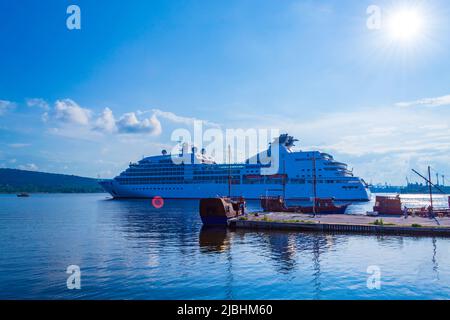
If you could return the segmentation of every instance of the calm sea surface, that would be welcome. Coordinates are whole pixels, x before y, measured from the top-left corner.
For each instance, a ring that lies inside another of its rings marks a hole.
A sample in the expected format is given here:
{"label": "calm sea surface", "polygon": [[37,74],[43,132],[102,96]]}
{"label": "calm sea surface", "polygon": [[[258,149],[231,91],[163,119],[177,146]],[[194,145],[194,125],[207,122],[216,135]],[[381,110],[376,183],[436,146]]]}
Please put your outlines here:
{"label": "calm sea surface", "polygon": [[[231,231],[223,229],[203,229],[198,214],[198,201],[167,200],[161,209],[154,208],[149,200],[108,201],[106,194],[33,195],[29,198],[18,198],[14,195],[0,195],[0,299],[43,299],[425,299],[450,299],[450,239],[426,237],[380,236],[278,232]],[[67,275],[66,270],[69,265],[78,265],[81,269],[81,290],[69,290],[66,285]],[[381,272],[381,289],[367,289],[368,266],[378,266]],[[368,210],[372,204],[357,204],[350,211]],[[254,202],[250,207],[257,208]]]}

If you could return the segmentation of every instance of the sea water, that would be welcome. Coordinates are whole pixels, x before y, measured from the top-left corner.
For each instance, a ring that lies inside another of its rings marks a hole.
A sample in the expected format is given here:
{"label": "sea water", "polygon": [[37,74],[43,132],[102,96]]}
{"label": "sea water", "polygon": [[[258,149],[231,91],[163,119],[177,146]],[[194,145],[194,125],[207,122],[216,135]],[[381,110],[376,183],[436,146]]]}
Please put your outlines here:
{"label": "sea water", "polygon": [[[0,195],[0,299],[450,299],[450,239],[433,237],[414,237],[408,236],[252,231],[203,228],[198,213],[198,201],[166,200],[163,207],[158,209],[152,206],[151,200],[110,200],[106,194],[34,194],[27,198],[19,198],[14,195]],[[355,213],[370,210],[373,203],[359,203],[351,206],[348,211]],[[427,202],[427,197],[411,196],[405,196],[411,201]],[[70,285],[74,276],[78,277],[79,290]],[[249,204],[249,210],[258,209],[258,202]],[[79,268],[79,273],[73,274],[73,266]],[[440,201],[444,204],[446,200],[442,197]]]}

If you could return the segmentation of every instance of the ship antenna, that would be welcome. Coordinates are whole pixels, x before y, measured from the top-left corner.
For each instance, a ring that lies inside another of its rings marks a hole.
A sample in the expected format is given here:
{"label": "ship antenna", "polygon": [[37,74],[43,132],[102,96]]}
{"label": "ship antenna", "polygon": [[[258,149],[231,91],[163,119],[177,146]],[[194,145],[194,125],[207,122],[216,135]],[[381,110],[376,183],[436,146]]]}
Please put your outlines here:
{"label": "ship antenna", "polygon": [[432,213],[433,211],[433,203],[432,190],[431,173],[431,169],[429,165],[428,168],[428,181],[430,197],[431,211]]}
{"label": "ship antenna", "polygon": [[317,188],[316,183],[317,185],[316,178],[316,163],[315,154],[313,153],[312,161],[313,169],[313,215],[315,218],[316,212],[316,202],[317,192]]}
{"label": "ship antenna", "polygon": [[283,186],[283,198],[285,201],[286,197],[286,171],[285,160],[283,157],[283,174],[282,178]]}

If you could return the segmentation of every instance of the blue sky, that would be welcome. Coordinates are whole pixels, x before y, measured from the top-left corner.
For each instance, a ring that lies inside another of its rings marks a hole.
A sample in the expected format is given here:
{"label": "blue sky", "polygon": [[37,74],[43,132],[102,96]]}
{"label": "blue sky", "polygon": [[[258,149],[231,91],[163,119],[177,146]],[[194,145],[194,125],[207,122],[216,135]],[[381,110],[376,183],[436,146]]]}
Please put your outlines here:
{"label": "blue sky", "polygon": [[[192,1],[89,1],[83,0],[25,1],[4,0],[0,4],[0,166],[91,176],[111,177],[123,170],[129,162],[171,146],[170,135],[175,128],[190,127],[194,118],[219,124],[221,128],[278,128],[296,136],[301,141],[296,145],[301,149],[317,148],[331,153],[354,168],[357,174],[372,182],[403,183],[411,168],[422,170],[429,164],[450,178],[450,38],[449,3],[443,0],[411,1],[288,0]],[[384,23],[380,30],[369,30],[366,25],[368,5],[377,4],[385,15],[414,6],[423,18],[423,27],[412,41],[392,40]],[[67,6],[77,4],[81,10],[81,30],[67,30]]]}

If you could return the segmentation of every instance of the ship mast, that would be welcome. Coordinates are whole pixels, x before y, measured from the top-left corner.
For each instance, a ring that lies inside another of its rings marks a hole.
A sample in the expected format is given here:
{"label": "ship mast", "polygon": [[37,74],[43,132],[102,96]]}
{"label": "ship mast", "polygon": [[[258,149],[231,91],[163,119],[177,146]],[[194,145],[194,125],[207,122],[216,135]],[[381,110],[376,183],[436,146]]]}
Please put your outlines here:
{"label": "ship mast", "polygon": [[230,199],[231,197],[231,148],[229,144],[228,146],[228,195]]}
{"label": "ship mast", "polygon": [[316,180],[316,165],[315,154],[313,154],[312,162],[313,168],[313,207],[312,205],[313,210],[313,214],[315,217],[316,211],[316,199],[317,195]]}
{"label": "ship mast", "polygon": [[286,172],[285,161],[283,158],[283,173],[282,177],[283,189],[283,199],[287,198],[286,197]]}
{"label": "ship mast", "polygon": [[432,187],[434,187],[438,190],[444,194],[446,193],[438,186],[434,184],[433,183],[431,180],[431,169],[429,165],[428,167],[428,178],[424,177],[423,175],[416,171],[417,170],[412,169],[412,171],[426,181],[429,187],[430,202],[431,208],[431,214],[433,211],[433,202],[432,191]]}
{"label": "ship mast", "polygon": [[430,197],[431,213],[433,210],[433,203],[432,190],[431,173],[431,169],[429,165],[428,168],[428,177],[429,193]]}

